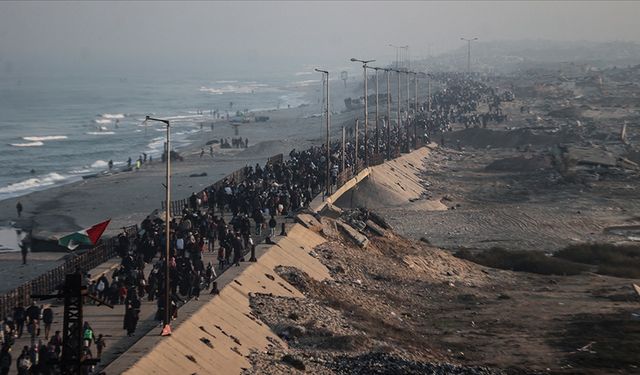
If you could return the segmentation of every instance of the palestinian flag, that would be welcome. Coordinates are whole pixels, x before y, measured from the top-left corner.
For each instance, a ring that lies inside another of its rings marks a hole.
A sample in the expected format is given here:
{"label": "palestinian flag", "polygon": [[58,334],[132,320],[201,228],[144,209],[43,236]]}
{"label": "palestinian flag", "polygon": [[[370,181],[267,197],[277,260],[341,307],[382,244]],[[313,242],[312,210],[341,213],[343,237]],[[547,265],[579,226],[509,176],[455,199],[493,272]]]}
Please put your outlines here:
{"label": "palestinian flag", "polygon": [[58,245],[66,247],[72,250],[83,244],[90,245],[95,245],[98,241],[106,229],[110,222],[110,219],[103,222],[97,224],[91,227],[85,229],[60,238],[58,241]]}

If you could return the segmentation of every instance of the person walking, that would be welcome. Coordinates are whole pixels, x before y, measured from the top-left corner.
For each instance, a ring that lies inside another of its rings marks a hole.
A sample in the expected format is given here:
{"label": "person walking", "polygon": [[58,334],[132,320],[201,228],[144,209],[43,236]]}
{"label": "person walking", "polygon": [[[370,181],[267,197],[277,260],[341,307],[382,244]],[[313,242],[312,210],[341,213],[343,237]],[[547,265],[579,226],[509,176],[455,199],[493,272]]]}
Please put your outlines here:
{"label": "person walking", "polygon": [[275,229],[277,225],[277,222],[274,215],[271,215],[271,217],[268,224],[269,224],[269,228],[270,232],[269,237],[274,237],[275,235]]}
{"label": "person walking", "polygon": [[17,211],[18,217],[21,217],[21,214],[23,210],[23,207],[20,201],[18,201],[16,205],[16,209]]}
{"label": "person walking", "polygon": [[10,345],[4,344],[0,353],[0,375],[8,375],[9,373],[12,361],[12,357],[10,353]]}
{"label": "person walking", "polygon": [[47,306],[42,312],[42,320],[44,324],[45,334],[45,339],[48,340],[49,338],[51,327],[53,320],[53,311],[50,306]]}
{"label": "person walking", "polygon": [[18,358],[16,363],[17,367],[18,375],[29,375],[32,365],[31,359],[28,346],[24,346],[23,350]]}
{"label": "person walking", "polygon": [[19,245],[21,253],[23,263],[21,264],[26,265],[27,263],[27,257],[29,249],[29,246],[27,242],[23,239],[20,243]]}
{"label": "person walking", "polygon": [[96,358],[100,360],[103,351],[106,346],[106,341],[104,338],[102,334],[99,334],[95,341],[96,349]]}

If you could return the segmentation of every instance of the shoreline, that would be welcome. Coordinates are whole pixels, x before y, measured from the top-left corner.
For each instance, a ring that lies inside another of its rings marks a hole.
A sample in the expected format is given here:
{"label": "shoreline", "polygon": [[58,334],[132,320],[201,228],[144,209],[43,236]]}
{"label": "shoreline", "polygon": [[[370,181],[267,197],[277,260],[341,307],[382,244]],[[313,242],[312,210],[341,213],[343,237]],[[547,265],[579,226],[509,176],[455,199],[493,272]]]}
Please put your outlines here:
{"label": "shoreline", "polygon": [[[53,187],[0,201],[0,225],[28,230],[37,238],[45,239],[79,230],[111,217],[112,221],[104,236],[116,235],[122,227],[141,221],[155,209],[160,209],[160,203],[164,198],[163,182],[165,177],[164,163],[154,161],[152,164],[146,163],[138,170],[105,174]],[[185,160],[172,162],[172,194],[175,199],[181,199],[215,182],[229,173],[248,164],[264,163],[268,157],[280,153],[287,155],[294,148],[302,148],[307,145],[322,143],[324,129],[322,119],[308,115],[317,111],[314,105],[256,112],[255,115],[269,115],[269,121],[238,124],[238,137],[249,138],[249,148],[221,149],[218,144],[214,145],[213,159],[209,153],[209,146],[205,146],[207,141],[234,137],[234,124],[228,121],[217,122],[213,134],[208,130],[189,135],[190,145],[178,150]],[[359,112],[346,112],[334,116],[334,124],[356,117]],[[18,201],[24,206],[22,217],[18,219],[15,207]],[[199,157],[202,147],[206,150],[203,158]],[[204,173],[202,177],[189,176]]]}

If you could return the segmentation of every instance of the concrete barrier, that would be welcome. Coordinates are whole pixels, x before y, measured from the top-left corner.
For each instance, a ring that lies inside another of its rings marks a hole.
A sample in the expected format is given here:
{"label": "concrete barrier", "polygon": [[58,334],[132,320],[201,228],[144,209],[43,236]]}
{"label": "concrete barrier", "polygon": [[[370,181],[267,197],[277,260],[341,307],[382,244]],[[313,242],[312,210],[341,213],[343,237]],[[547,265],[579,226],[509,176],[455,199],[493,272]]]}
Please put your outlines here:
{"label": "concrete barrier", "polygon": [[224,273],[218,280],[220,295],[203,295],[199,301],[191,301],[181,308],[179,318],[173,322],[172,336],[161,338],[159,329],[143,337],[126,352],[104,369],[105,374],[195,374],[236,374],[251,366],[247,358],[251,350],[263,350],[275,341],[286,348],[286,343],[274,334],[268,326],[252,315],[249,299],[251,293],[269,293],[278,296],[305,298],[298,290],[276,274],[274,270],[279,265],[296,267],[318,281],[331,278],[326,266],[308,253],[316,246],[326,241],[319,234],[296,223],[290,228],[287,237],[278,237],[275,245],[259,247],[257,262],[244,262],[241,266]]}

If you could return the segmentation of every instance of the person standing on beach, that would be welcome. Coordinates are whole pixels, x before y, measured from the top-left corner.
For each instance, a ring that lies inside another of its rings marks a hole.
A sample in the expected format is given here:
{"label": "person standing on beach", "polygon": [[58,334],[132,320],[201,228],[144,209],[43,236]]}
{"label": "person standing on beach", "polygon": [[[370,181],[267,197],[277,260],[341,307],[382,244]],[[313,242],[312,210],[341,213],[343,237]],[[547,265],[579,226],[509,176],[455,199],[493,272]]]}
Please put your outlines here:
{"label": "person standing on beach", "polygon": [[109,160],[108,165],[109,170],[111,171],[113,167],[113,160]]}
{"label": "person standing on beach", "polygon": [[17,202],[16,207],[17,213],[19,218],[20,216],[21,218],[21,212],[23,211],[23,207],[21,203],[22,202]]}
{"label": "person standing on beach", "polygon": [[27,241],[26,242],[24,238],[20,243],[19,245],[20,247],[22,258],[23,263],[21,264],[26,265],[27,263],[27,256],[29,248]]}

